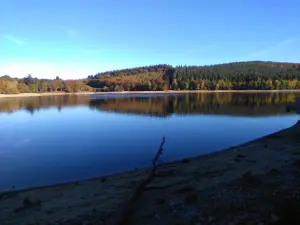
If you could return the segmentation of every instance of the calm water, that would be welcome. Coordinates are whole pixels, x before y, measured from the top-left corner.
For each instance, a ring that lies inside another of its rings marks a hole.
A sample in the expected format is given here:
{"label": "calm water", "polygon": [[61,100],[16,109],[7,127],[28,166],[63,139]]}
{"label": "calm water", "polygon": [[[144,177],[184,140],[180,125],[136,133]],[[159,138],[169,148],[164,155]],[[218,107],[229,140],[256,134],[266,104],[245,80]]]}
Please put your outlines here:
{"label": "calm water", "polygon": [[14,98],[0,98],[0,190],[8,190],[14,186],[16,189],[50,184],[88,178],[136,168],[149,165],[164,135],[166,139],[162,161],[168,161],[215,151],[251,140],[293,125],[299,119],[299,115],[286,112],[286,104],[293,101],[297,94],[291,93],[257,94],[223,93],[210,94],[150,95],[103,95],[81,96],[61,96]]}

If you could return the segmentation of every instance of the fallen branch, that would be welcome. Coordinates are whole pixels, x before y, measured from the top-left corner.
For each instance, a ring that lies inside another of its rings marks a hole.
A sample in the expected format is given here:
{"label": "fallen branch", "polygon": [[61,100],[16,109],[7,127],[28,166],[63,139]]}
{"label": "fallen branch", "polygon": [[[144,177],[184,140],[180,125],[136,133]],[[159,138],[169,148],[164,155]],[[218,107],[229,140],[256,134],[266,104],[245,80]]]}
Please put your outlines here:
{"label": "fallen branch", "polygon": [[153,166],[149,174],[146,179],[142,180],[133,192],[133,193],[126,203],[123,209],[118,216],[114,217],[115,219],[116,217],[115,222],[112,222],[108,224],[117,225],[126,225],[130,224],[129,221],[130,218],[133,213],[136,204],[141,197],[146,188],[147,185],[151,182],[155,175],[156,169],[157,169],[159,156],[162,155],[163,148],[162,148],[165,142],[165,138],[163,135],[163,138],[158,150],[152,162],[152,166]]}

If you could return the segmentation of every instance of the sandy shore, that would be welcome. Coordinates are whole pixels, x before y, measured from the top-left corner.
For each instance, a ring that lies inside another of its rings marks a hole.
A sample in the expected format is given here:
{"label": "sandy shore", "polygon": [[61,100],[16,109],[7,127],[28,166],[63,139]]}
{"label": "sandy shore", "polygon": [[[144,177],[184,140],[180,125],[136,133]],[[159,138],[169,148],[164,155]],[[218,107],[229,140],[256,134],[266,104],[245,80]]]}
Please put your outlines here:
{"label": "sandy shore", "polygon": [[[273,222],[292,219],[300,219],[300,130],[300,121],[292,127],[239,146],[232,147],[219,152],[160,165],[155,177],[151,184],[147,187],[140,199],[129,224],[137,225],[144,224],[254,224],[269,224]],[[111,219],[118,214],[138,183],[145,178],[149,169],[146,168],[100,178],[20,191],[1,193],[0,198],[0,220],[2,224],[112,224]],[[294,220],[289,220],[293,222],[277,224],[300,224]],[[287,219],[284,210],[291,212]],[[293,210],[297,211],[293,215]]]}
{"label": "sandy shore", "polygon": [[185,90],[179,91],[171,91],[173,90],[165,91],[133,91],[113,92],[81,92],[75,93],[57,92],[37,93],[30,93],[10,94],[0,94],[0,98],[7,97],[24,97],[45,96],[66,95],[81,95],[102,94],[172,94],[177,93],[175,94],[186,93],[275,93],[282,92],[280,93],[289,92],[300,92],[300,88],[296,90],[211,90],[213,91],[205,90],[199,90],[183,91]]}

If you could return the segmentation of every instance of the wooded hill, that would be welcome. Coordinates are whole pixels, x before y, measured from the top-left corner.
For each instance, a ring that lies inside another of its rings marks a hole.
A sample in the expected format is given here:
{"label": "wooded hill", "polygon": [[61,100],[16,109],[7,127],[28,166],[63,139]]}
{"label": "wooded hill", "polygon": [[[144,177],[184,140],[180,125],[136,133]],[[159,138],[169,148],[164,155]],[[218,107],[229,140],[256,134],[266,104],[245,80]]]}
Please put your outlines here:
{"label": "wooded hill", "polygon": [[40,79],[32,78],[29,74],[26,78],[20,79],[12,78],[8,76],[0,77],[0,93],[5,94],[15,93],[38,92],[62,91],[69,92],[92,91],[112,92],[117,91],[152,91],[175,90],[267,90],[290,89],[300,89],[300,64],[256,61],[250,62],[241,62],[204,66],[181,66],[173,67],[169,65],[157,65],[104,72],[89,76],[85,79],[79,80],[62,80],[57,77],[53,80]]}

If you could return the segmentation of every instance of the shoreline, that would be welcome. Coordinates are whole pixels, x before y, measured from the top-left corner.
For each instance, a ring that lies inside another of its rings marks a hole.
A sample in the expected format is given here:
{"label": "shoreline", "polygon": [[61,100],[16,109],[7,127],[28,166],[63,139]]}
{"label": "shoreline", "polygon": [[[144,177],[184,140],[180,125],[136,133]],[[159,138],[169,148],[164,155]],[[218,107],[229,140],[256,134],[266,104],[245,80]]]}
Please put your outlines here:
{"label": "shoreline", "polygon": [[[15,194],[20,193],[26,191],[32,191],[58,187],[66,186],[80,182],[91,182],[99,180],[105,178],[121,176],[126,174],[130,174],[137,171],[141,172],[141,171],[145,172],[152,168],[148,166],[146,167],[142,167],[137,169],[133,169],[120,172],[106,174],[101,176],[93,177],[85,179],[80,179],[72,181],[67,182],[63,182],[46,185],[19,189],[8,190],[2,191],[0,189],[0,198],[5,195]],[[184,160],[194,160],[213,157],[236,148],[240,148],[251,144],[257,142],[262,141],[265,139],[276,135],[295,126],[294,124],[292,127],[289,127],[279,131],[260,137],[246,142],[239,145],[233,146],[226,148],[218,150],[214,152],[198,155],[191,157],[179,159],[168,162],[167,162],[160,164],[160,166],[171,165],[180,163]],[[299,125],[298,125],[300,128],[300,120],[298,121]]]}
{"label": "shoreline", "polygon": [[[290,127],[243,144],[207,154],[166,163],[160,165],[156,177],[142,196],[132,218],[132,224],[144,224],[149,221],[153,224],[157,224],[155,217],[148,217],[154,210],[166,224],[174,219],[172,215],[167,213],[170,207],[169,203],[178,204],[189,211],[194,207],[200,209],[198,218],[205,217],[206,213],[211,213],[216,221],[215,224],[230,224],[223,222],[227,215],[237,217],[244,213],[236,210],[229,212],[224,216],[222,211],[228,209],[228,205],[243,204],[248,201],[252,202],[245,211],[249,214],[249,218],[252,222],[256,218],[248,212],[252,210],[257,213],[269,215],[269,199],[266,204],[257,192],[263,195],[272,191],[267,197],[273,196],[273,189],[280,189],[284,181],[285,190],[294,190],[298,183],[297,172],[294,166],[295,162],[300,162],[300,121]],[[132,193],[137,183],[146,177],[150,168],[142,168],[140,169],[84,180],[27,189],[11,191],[0,193],[0,208],[5,224],[18,224],[28,222],[50,223],[59,221],[63,224],[68,224],[79,216],[85,221],[95,220],[100,221],[99,214],[103,220],[120,211],[120,207]],[[177,209],[176,221],[186,220],[186,211]],[[23,204],[26,198],[33,202],[39,202],[39,204]],[[215,204],[211,201],[210,196],[214,199]],[[220,218],[221,223],[216,222]],[[25,215],[22,211],[27,210]],[[225,191],[224,195],[219,194]],[[217,212],[222,212],[219,216]]]}
{"label": "shoreline", "polygon": [[[80,179],[72,181],[67,182],[63,182],[52,184],[40,186],[31,187],[27,188],[10,190],[0,191],[0,198],[1,200],[1,196],[8,194],[15,194],[26,191],[31,191],[45,189],[50,188],[54,188],[60,186],[68,186],[68,185],[80,182],[92,182],[96,180],[99,180],[103,178],[107,178],[112,177],[119,176],[127,174],[131,174],[132,172],[141,171],[145,172],[152,168],[148,166],[147,167],[143,167],[141,168],[128,170],[120,172],[106,174],[101,176],[93,177],[85,179]],[[177,164],[184,160],[188,159],[189,160],[194,160],[206,158],[210,158],[214,156],[218,156],[218,155],[236,148],[240,148],[245,146],[250,145],[256,142],[263,141],[267,138],[275,136],[281,133],[294,127],[295,126],[299,126],[299,130],[300,128],[300,121],[299,119],[298,123],[292,126],[273,133],[254,139],[246,142],[239,145],[233,146],[226,148],[218,150],[214,152],[198,155],[191,157],[179,159],[168,162],[166,162],[159,165],[161,166],[173,164]]]}
{"label": "shoreline", "polygon": [[0,94],[0,98],[15,97],[35,97],[46,96],[67,95],[88,95],[101,94],[112,95],[133,94],[175,94],[196,93],[279,93],[296,92],[300,92],[300,89],[288,90],[290,89],[286,90],[189,90],[175,91],[171,90],[165,91],[134,91],[112,92],[79,92],[75,93],[59,92],[55,92],[35,93],[31,93],[9,94]]}

